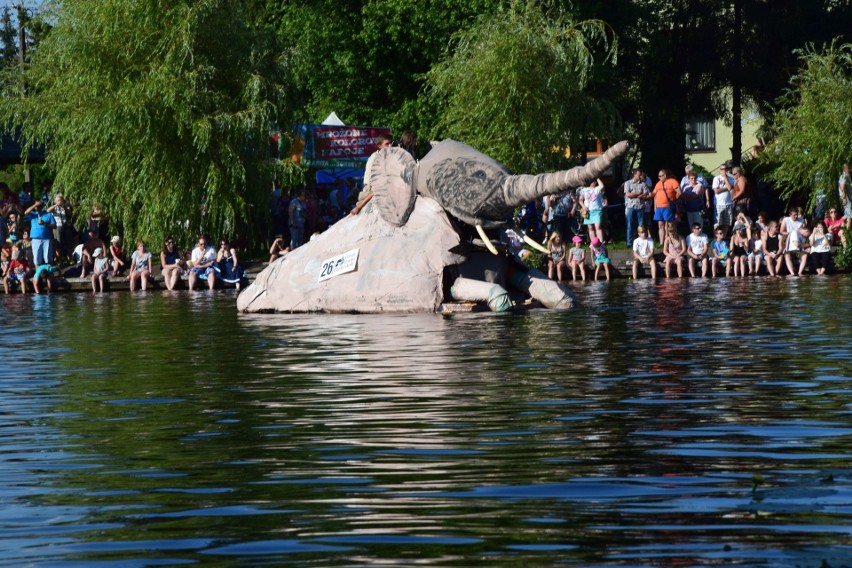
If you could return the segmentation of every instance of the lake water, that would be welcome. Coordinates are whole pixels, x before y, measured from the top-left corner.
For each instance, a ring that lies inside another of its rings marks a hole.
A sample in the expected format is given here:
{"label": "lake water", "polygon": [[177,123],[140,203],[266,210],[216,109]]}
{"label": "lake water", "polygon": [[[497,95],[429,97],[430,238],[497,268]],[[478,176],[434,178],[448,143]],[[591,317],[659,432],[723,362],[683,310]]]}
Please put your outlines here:
{"label": "lake water", "polygon": [[171,293],[2,297],[4,360],[0,379],[0,566],[23,566],[294,565],[671,566],[718,565],[811,567],[852,565],[852,302],[852,277],[599,282],[576,288],[580,306],[567,313],[536,311],[518,315],[306,316],[236,314],[234,292]]}

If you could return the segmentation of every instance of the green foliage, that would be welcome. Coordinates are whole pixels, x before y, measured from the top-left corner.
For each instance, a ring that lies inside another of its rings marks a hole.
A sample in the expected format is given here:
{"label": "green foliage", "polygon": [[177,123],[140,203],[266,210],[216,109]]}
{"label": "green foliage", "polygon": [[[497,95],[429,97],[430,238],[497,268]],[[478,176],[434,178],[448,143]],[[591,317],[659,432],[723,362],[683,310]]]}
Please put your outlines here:
{"label": "green foliage", "polygon": [[409,128],[424,132],[434,123],[435,109],[431,102],[417,97],[424,84],[424,75],[442,56],[452,34],[468,25],[478,13],[491,10],[502,0],[470,0],[466,2],[443,0],[420,2],[413,0],[277,0],[268,4],[263,20],[276,33],[279,42],[289,54],[294,82],[300,101],[298,119],[306,121],[320,121],[333,110],[348,124],[369,124],[391,127],[397,135]]}
{"label": "green foliage", "polygon": [[801,68],[791,80],[789,91],[779,100],[780,110],[776,113],[773,128],[774,138],[762,155],[773,167],[767,176],[781,188],[783,196],[788,197],[796,191],[804,191],[809,197],[809,209],[813,209],[819,190],[825,191],[830,202],[838,199],[833,184],[842,163],[849,159],[852,146],[852,44],[835,42],[819,51],[810,45],[800,52]]}
{"label": "green foliage", "polygon": [[17,62],[18,44],[18,35],[17,30],[12,21],[11,10],[7,5],[2,9],[2,16],[0,16],[0,64],[6,66]]}
{"label": "green foliage", "polygon": [[852,231],[845,228],[842,231],[846,240],[846,246],[838,246],[834,259],[835,265],[839,270],[847,270],[852,269]]}
{"label": "green foliage", "polygon": [[436,138],[453,137],[473,146],[519,172],[549,166],[569,144],[577,147],[587,132],[605,137],[615,131],[615,113],[605,104],[586,95],[584,89],[594,62],[595,47],[602,47],[606,57],[614,57],[614,40],[608,25],[598,20],[575,22],[565,15],[552,16],[535,3],[512,2],[508,8],[481,15],[472,26],[457,33],[451,56],[428,71],[426,96],[438,98],[439,110],[435,132]]}
{"label": "green foliage", "polygon": [[263,35],[246,24],[241,2],[231,0],[56,0],[45,6],[47,20],[54,24],[33,55],[31,64],[12,78],[28,90],[23,98],[15,88],[0,101],[0,116],[7,128],[21,124],[27,145],[46,143],[48,164],[56,173],[55,188],[80,202],[101,204],[122,227],[130,241],[142,238],[159,242],[168,233],[187,239],[200,230],[219,236],[241,232],[266,213],[270,172],[261,167],[268,148],[269,124],[276,118],[284,97],[279,81],[284,69],[268,48]]}

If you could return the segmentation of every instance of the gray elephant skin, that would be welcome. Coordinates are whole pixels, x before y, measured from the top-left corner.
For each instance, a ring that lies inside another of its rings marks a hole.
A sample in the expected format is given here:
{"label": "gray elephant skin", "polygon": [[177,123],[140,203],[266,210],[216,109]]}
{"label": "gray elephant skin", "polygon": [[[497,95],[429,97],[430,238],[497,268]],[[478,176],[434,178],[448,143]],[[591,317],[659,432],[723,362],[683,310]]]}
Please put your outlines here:
{"label": "gray elephant skin", "polygon": [[[418,163],[402,148],[383,149],[375,156],[368,181],[375,196],[359,215],[349,215],[315,238],[267,266],[237,298],[237,309],[246,312],[406,313],[438,311],[447,300],[479,300],[495,311],[505,311],[522,298],[530,296],[548,308],[570,308],[574,302],[569,290],[535,270],[524,267],[504,250],[495,255],[487,251],[482,237],[488,229],[494,237],[505,225],[516,207],[539,198],[591,183],[628,150],[627,142],[621,142],[587,165],[563,171],[536,175],[513,175],[497,161],[456,140],[441,141]],[[345,264],[346,271],[334,270]]]}

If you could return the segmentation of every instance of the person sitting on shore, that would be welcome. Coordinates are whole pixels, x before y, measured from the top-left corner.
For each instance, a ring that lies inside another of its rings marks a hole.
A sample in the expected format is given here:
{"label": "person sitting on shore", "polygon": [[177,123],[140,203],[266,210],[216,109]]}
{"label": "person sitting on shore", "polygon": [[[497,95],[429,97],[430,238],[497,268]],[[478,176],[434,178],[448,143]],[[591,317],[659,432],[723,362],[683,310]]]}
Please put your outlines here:
{"label": "person sitting on shore", "polygon": [[141,279],[141,290],[146,292],[149,279],[152,279],[153,267],[153,256],[146,248],[146,243],[142,240],[137,241],[137,247],[131,257],[130,272],[130,290],[135,292],[136,286],[136,281]]}
{"label": "person sitting on shore", "polygon": [[746,263],[749,246],[749,240],[747,236],[747,230],[744,228],[733,231],[729,244],[730,256],[730,262],[732,266],[732,272],[734,277],[738,276],[742,277],[746,275]]}
{"label": "person sitting on shore", "polygon": [[572,272],[572,281],[577,281],[577,270],[579,269],[582,281],[586,281],[585,260],[585,251],[582,245],[584,240],[577,234],[572,240],[574,246],[568,250],[568,264]]}
{"label": "person sitting on shore", "polygon": [[820,221],[816,223],[813,231],[810,236],[810,257],[817,275],[824,275],[829,267],[831,255],[831,249],[832,237],[831,233],[827,231],[824,222]]}
{"label": "person sitting on shore", "polygon": [[672,273],[672,266],[676,267],[678,279],[683,277],[683,259],[686,248],[683,237],[678,234],[676,224],[673,220],[666,223],[663,251],[665,255],[664,264],[666,278],[670,278]]}
{"label": "person sitting on shore", "polygon": [[174,238],[170,236],[164,242],[164,246],[160,254],[161,266],[161,273],[166,286],[169,291],[174,290],[183,272],[183,258],[180,252],[176,247]]}
{"label": "person sitting on shore", "polygon": [[709,240],[706,234],[701,231],[702,227],[701,223],[697,222],[692,225],[691,232],[685,239],[688,269],[691,277],[696,277],[696,263],[701,265],[701,276],[706,278],[708,270]]}
{"label": "person sitting on shore", "polygon": [[121,241],[120,237],[116,235],[111,238],[109,250],[109,257],[111,258],[112,270],[112,276],[118,276],[122,274],[127,267],[127,260],[121,246]]}
{"label": "person sitting on shore", "polygon": [[[788,271],[791,276],[802,276],[807,265],[810,246],[810,230],[806,225],[802,225],[797,231],[791,230],[786,237],[784,251],[784,261]],[[799,262],[798,271],[796,269],[794,264],[797,257]]]}
{"label": "person sitting on shore", "polygon": [[845,249],[846,243],[845,233],[841,230],[844,228],[845,218],[838,215],[838,211],[836,207],[829,208],[829,210],[826,217],[823,222],[827,230],[832,236],[832,244],[836,245],[840,242]]}
{"label": "person sitting on shore", "polygon": [[236,249],[225,239],[220,240],[220,248],[217,254],[216,265],[218,269],[219,275],[223,282],[234,284],[237,291],[239,291],[244,277],[244,271],[239,265]]}
{"label": "person sitting on shore", "polygon": [[780,276],[780,271],[783,260],[783,256],[782,252],[783,246],[783,238],[778,231],[778,223],[775,221],[770,221],[762,238],[762,247],[764,259],[767,269],[768,274],[772,277],[776,277]]}
{"label": "person sitting on shore", "polygon": [[85,278],[89,270],[91,270],[94,262],[93,258],[93,254],[96,249],[99,248],[103,251],[107,250],[105,243],[98,236],[96,230],[90,228],[88,232],[88,237],[83,245],[81,264],[81,272],[80,277]]}
{"label": "person sitting on shore", "polygon": [[639,270],[645,265],[649,265],[651,277],[656,280],[656,263],[654,259],[654,243],[652,238],[648,235],[644,225],[639,225],[637,229],[638,236],[633,242],[633,253],[632,274],[634,280],[638,279]]}
{"label": "person sitting on shore", "polygon": [[9,270],[9,266],[11,261],[11,247],[5,244],[0,251],[0,278],[5,277]]}
{"label": "person sitting on shore", "polygon": [[104,254],[104,250],[101,248],[96,248],[92,254],[93,260],[93,270],[91,276],[92,289],[93,293],[98,293],[98,286],[101,292],[105,292],[105,282],[110,270],[110,259]]}
{"label": "person sitting on shore", "polygon": [[270,264],[279,258],[284,256],[291,251],[283,234],[276,234],[274,240],[270,248],[270,258],[269,262]]}
{"label": "person sitting on shore", "polygon": [[9,295],[10,289],[10,285],[18,284],[23,294],[27,294],[27,284],[28,280],[27,275],[30,269],[30,265],[17,246],[13,246],[12,251],[12,259],[10,263],[8,272],[3,280],[5,293]]}
{"label": "person sitting on shore", "polygon": [[711,245],[711,272],[713,278],[717,277],[717,268],[721,265],[725,265],[725,275],[730,277],[731,264],[728,259],[729,253],[729,248],[728,244],[724,239],[727,229],[724,225],[718,225],[715,230],[715,239]]}
{"label": "person sitting on shore", "polygon": [[[749,275],[759,275],[761,263],[764,257],[763,250],[763,241],[761,237],[761,233],[754,232],[748,242],[748,249],[747,262]],[[755,224],[755,230],[757,227]]]}
{"label": "person sitting on shore", "polygon": [[207,281],[209,290],[213,290],[215,285],[216,275],[216,271],[214,267],[217,255],[215,248],[209,245],[207,235],[201,235],[198,240],[196,247],[193,248],[191,255],[191,266],[189,270],[189,290],[193,292],[199,279]]}

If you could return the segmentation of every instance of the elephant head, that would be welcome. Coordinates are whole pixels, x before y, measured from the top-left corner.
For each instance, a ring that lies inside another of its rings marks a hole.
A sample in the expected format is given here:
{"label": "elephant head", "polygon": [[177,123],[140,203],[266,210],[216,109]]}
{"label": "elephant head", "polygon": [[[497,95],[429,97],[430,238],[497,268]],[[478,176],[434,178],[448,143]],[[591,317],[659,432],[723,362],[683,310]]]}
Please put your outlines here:
{"label": "elephant head", "polygon": [[598,177],[618,158],[624,155],[630,146],[625,141],[613,146],[602,156],[585,165],[558,172],[535,175],[514,175],[499,162],[463,143],[452,140],[445,140],[436,145],[420,162],[415,162],[405,151],[398,149],[384,150],[377,155],[371,171],[371,184],[376,195],[381,213],[385,220],[397,226],[404,224],[411,210],[416,193],[432,198],[452,216],[470,225],[490,228],[502,226],[515,208],[538,198],[590,183]]}

